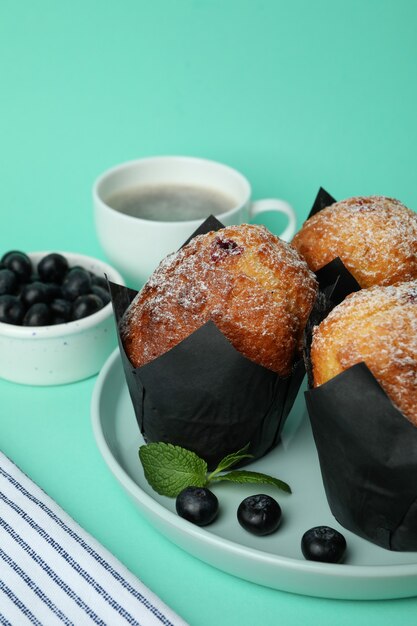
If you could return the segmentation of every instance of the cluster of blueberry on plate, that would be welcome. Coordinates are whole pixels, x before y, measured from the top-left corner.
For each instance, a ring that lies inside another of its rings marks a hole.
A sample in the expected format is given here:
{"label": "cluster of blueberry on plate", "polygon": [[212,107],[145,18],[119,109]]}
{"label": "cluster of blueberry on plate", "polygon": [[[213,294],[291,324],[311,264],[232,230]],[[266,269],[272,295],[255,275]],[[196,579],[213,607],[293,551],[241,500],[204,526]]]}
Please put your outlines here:
{"label": "cluster of blueberry on plate", "polygon": [[26,253],[19,251],[9,251],[0,258],[0,322],[26,326],[40,326],[60,324],[80,319],[97,312],[111,300],[104,276],[98,276],[80,266],[70,267],[67,259],[62,253],[48,253],[35,265]]}
{"label": "cluster of blueberry on plate", "polygon": [[[282,514],[281,507],[275,499],[265,494],[257,494],[246,497],[240,504],[237,511],[237,519],[242,528],[251,533],[258,536],[264,536],[274,533],[280,525]],[[346,549],[346,541],[344,536],[336,530],[330,527],[322,525],[311,528],[304,533],[301,539],[301,548],[303,555],[307,560],[331,563],[339,563],[343,561]],[[199,526],[205,526],[211,523],[216,519],[219,508],[219,503],[217,498],[211,490],[203,487],[190,486],[181,491],[176,498],[176,510],[179,516]]]}

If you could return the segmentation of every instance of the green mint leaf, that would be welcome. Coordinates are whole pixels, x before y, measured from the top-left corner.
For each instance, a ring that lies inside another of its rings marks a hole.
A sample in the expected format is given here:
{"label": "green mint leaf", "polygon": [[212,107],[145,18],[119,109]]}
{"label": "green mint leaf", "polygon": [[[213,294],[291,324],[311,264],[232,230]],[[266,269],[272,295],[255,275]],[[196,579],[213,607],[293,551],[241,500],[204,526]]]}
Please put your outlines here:
{"label": "green mint leaf", "polygon": [[195,453],[179,446],[160,442],[144,445],[139,448],[139,457],[144,469],[145,478],[154,490],[161,495],[175,497],[187,486],[207,486],[212,482],[228,481],[239,484],[267,484],[272,485],[290,494],[291,490],[287,483],[263,473],[245,470],[236,470],[221,474],[219,473],[244,458],[251,458],[252,456],[245,453],[248,448],[249,444],[237,452],[224,457],[214,471],[207,475],[207,463]]}
{"label": "green mint leaf", "polygon": [[144,469],[145,478],[154,490],[161,495],[176,497],[186,486],[205,486],[207,482],[207,466],[206,462],[193,452],[180,447],[160,442],[144,445],[139,448],[139,457]]}
{"label": "green mint leaf", "polygon": [[213,481],[228,481],[240,484],[252,483],[255,484],[266,484],[273,485],[286,492],[291,494],[291,489],[287,483],[263,473],[244,470],[236,470],[220,475],[213,478]]}
{"label": "green mint leaf", "polygon": [[217,467],[212,474],[216,474],[227,469],[233,465],[234,465],[245,458],[253,458],[253,455],[247,453],[250,444],[249,443],[239,451],[230,454],[224,457],[219,463]]}

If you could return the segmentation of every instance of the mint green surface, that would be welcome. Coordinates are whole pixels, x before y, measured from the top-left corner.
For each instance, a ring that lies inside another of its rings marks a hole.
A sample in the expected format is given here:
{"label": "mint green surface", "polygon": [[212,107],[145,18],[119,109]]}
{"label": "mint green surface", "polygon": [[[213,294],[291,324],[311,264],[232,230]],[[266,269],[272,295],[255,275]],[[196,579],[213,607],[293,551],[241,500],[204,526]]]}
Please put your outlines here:
{"label": "mint green surface", "polygon": [[[121,1],[75,0],[71,2],[2,0],[0,7],[0,252],[17,247],[26,250],[65,249],[105,258],[95,236],[90,197],[93,179],[104,169],[127,159],[160,154],[188,154],[221,160],[241,170],[252,181],[255,197],[280,196],[294,204],[301,224],[321,184],[336,198],[375,193],[394,196],[417,209],[416,167],[417,125],[417,4],[412,0],[325,1],[151,0]],[[282,593],[248,583],[215,570],[172,545],[145,522],[111,476],[95,446],[90,425],[89,406],[94,379],[56,388],[31,388],[0,381],[0,447],[77,520],[193,626],[272,624],[406,625],[415,623],[417,599],[380,602],[328,601]]]}

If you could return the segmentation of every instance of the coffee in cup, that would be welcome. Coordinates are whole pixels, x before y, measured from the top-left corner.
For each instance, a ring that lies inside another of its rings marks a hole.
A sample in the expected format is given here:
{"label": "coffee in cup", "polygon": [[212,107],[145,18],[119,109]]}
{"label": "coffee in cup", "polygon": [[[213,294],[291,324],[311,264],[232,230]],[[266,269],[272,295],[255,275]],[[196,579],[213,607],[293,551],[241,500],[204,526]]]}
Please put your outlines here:
{"label": "coffee in cup", "polygon": [[288,203],[280,199],[251,200],[251,188],[247,179],[238,171],[222,163],[194,157],[174,156],[163,156],[146,158],[128,162],[107,170],[94,182],[93,193],[95,221],[98,238],[107,257],[125,278],[127,285],[137,289],[141,287],[163,258],[168,254],[178,249],[209,215],[213,215],[226,226],[250,221],[256,215],[265,211],[277,211],[286,215],[289,224],[279,236],[287,241],[295,235],[296,223],[294,211]]}

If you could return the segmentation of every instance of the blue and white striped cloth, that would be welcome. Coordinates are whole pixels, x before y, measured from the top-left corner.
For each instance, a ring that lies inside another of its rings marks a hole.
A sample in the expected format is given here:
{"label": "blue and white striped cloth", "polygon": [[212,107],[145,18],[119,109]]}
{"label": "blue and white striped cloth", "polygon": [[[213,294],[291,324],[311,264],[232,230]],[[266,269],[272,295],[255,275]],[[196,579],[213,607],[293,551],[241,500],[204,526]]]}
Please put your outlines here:
{"label": "blue and white striped cloth", "polygon": [[108,626],[130,625],[153,626],[184,626],[185,622],[179,617],[142,583],[109,552],[71,518],[47,495],[0,452],[0,624],[7,626],[103,625]]}

